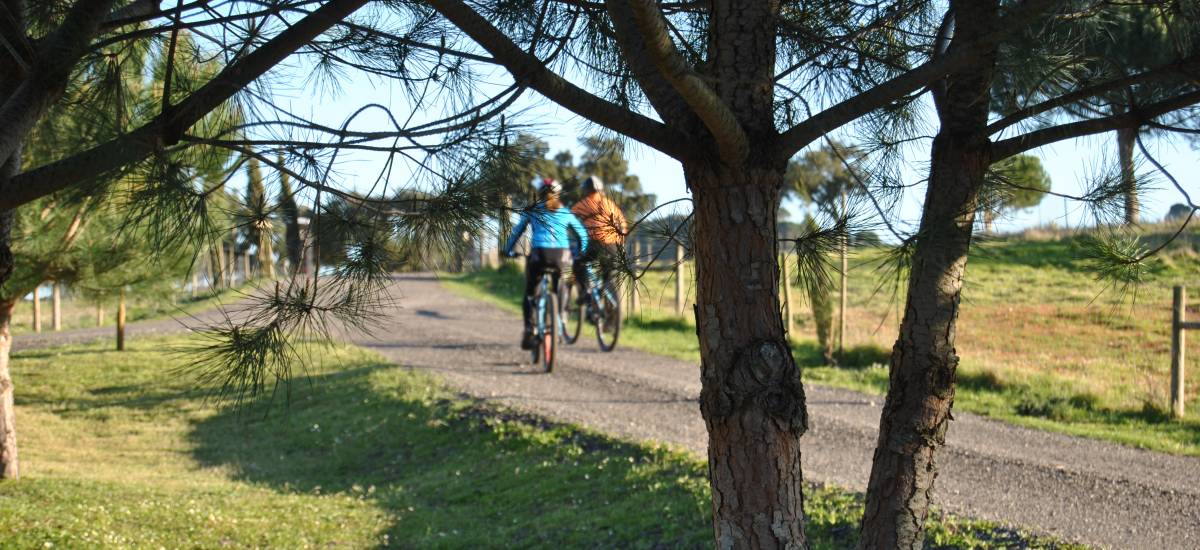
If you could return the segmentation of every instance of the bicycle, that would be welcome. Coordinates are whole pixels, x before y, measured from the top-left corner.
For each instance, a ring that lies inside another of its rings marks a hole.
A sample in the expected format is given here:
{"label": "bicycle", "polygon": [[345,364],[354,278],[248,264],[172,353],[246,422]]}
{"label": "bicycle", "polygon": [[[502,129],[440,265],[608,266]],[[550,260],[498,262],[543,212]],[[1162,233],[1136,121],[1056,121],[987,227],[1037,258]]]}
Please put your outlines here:
{"label": "bicycle", "polygon": [[565,334],[567,329],[559,313],[558,297],[551,290],[552,277],[560,272],[556,269],[547,269],[542,275],[533,295],[533,334],[535,344],[531,350],[531,364],[536,365],[542,363],[544,373],[551,373],[556,363],[557,336]]}
{"label": "bicycle", "polygon": [[611,352],[616,347],[622,322],[622,314],[620,302],[620,294],[606,273],[604,277],[599,277],[593,265],[587,264],[589,279],[592,283],[589,288],[589,296],[583,305],[577,303],[578,287],[575,281],[564,281],[559,290],[563,312],[568,319],[563,322],[563,341],[568,344],[574,344],[581,333],[584,319],[596,327],[597,341],[602,351]]}

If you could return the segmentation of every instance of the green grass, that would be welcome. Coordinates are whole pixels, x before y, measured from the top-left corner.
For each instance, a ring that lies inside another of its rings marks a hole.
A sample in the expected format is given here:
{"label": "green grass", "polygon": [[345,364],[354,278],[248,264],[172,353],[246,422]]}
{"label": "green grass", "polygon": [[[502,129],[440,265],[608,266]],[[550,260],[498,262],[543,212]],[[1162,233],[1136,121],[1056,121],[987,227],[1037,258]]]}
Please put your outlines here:
{"label": "green grass", "polygon": [[[170,351],[193,341],[179,339],[138,341],[125,354],[87,345],[14,354],[23,479],[0,484],[0,546],[7,548],[181,547],[364,548],[710,547],[709,496],[704,464],[693,456],[662,447],[634,444],[463,398],[426,375],[388,363],[372,353],[352,347],[320,348],[307,381],[294,386],[290,407],[260,405],[239,411],[216,405],[176,369],[182,357]],[[816,548],[852,547],[861,506],[858,497],[833,488],[811,487],[807,494],[808,530]],[[1063,547],[992,524],[937,516],[930,526],[929,547],[971,548],[1028,543],[1037,548]]]}
{"label": "green grass", "polygon": [[[1092,278],[1079,256],[1079,236],[1055,240],[994,239],[977,244],[969,263],[957,333],[957,348],[961,361],[955,407],[1021,425],[1109,441],[1164,452],[1200,456],[1200,383],[1188,387],[1188,416],[1177,421],[1166,416],[1169,361],[1170,286],[1200,279],[1200,256],[1189,247],[1171,249],[1144,286],[1121,293]],[[864,249],[853,257],[848,298],[846,352],[841,368],[823,366],[816,344],[811,315],[800,292],[794,288],[791,305],[796,324],[792,337],[793,349],[806,381],[880,394],[888,387],[886,365],[897,326],[896,304],[887,290],[879,292],[882,274],[876,269],[881,251]],[[650,271],[641,282],[643,312],[630,318],[622,333],[622,345],[697,363],[699,356],[693,319],[674,315],[674,273]],[[515,309],[521,294],[519,271],[507,270],[447,276],[445,284],[458,292]],[[1187,357],[1200,357],[1200,338],[1191,338]]]}

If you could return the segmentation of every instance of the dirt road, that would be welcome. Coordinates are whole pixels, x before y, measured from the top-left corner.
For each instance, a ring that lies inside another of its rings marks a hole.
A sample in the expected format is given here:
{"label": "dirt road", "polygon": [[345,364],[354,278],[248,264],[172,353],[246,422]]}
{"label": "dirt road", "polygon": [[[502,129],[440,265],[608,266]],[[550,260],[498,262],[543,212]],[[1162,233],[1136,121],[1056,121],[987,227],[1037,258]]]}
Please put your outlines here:
{"label": "dirt road", "polygon": [[[394,290],[399,305],[385,330],[353,340],[398,362],[434,372],[464,392],[628,438],[669,443],[704,455],[707,441],[697,402],[700,386],[697,365],[626,349],[601,354],[592,339],[582,338],[576,346],[564,347],[554,374],[546,375],[528,365],[528,354],[518,349],[520,318],[498,308],[452,294],[430,276],[410,275],[398,279]],[[1021,428],[958,411],[943,452],[935,502],[944,510],[984,519],[996,520],[1078,541],[1115,548],[1158,549],[1200,549],[1200,459],[1164,455],[1101,442]],[[811,430],[802,438],[806,478],[864,491],[876,437],[881,399],[848,391],[807,385]]]}
{"label": "dirt road", "polygon": [[[546,375],[528,365],[528,354],[516,347],[521,327],[517,316],[492,306],[455,295],[428,274],[397,277],[392,290],[399,306],[375,335],[352,335],[348,338],[397,362],[435,373],[465,393],[631,439],[668,443],[704,456],[707,438],[697,403],[700,387],[697,365],[622,348],[605,355],[588,336],[575,346],[563,348],[555,373]],[[941,456],[935,503],[939,508],[972,517],[989,519],[1104,547],[1143,549],[1200,549],[1200,459],[1142,451],[1117,445],[1016,427],[957,411]],[[809,384],[807,390],[811,429],[802,439],[806,479],[832,483],[860,491],[864,490],[877,431],[881,398]],[[83,333],[17,337],[14,347],[22,349],[109,335],[107,328],[102,334]],[[130,325],[131,335],[179,330],[183,326],[173,320]]]}

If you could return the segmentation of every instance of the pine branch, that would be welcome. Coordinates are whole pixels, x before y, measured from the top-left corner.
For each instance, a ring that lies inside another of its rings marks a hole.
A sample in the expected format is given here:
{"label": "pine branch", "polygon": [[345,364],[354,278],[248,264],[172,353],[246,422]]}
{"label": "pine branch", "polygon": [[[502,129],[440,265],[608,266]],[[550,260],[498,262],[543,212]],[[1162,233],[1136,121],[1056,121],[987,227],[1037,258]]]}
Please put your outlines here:
{"label": "pine branch", "polygon": [[1193,91],[1137,108],[1121,114],[1053,126],[995,142],[992,146],[992,161],[995,162],[1030,150],[1061,141],[1111,131],[1122,128],[1135,128],[1141,126],[1143,122],[1185,107],[1200,103],[1200,91]]}
{"label": "pine branch", "polygon": [[686,65],[667,32],[666,21],[656,7],[645,0],[611,0],[627,3],[646,46],[648,55],[659,71],[705,124],[715,139],[719,153],[723,161],[730,166],[741,166],[748,156],[750,148],[749,139],[737,118],[711,87],[694,71]]}
{"label": "pine branch", "polygon": [[510,72],[518,84],[526,85],[578,115],[619,133],[626,135],[676,158],[683,158],[689,153],[688,138],[664,124],[600,98],[573,84],[552,71],[538,58],[522,50],[478,12],[461,0],[430,0],[429,4],[465,33],[477,42]]}
{"label": "pine branch", "polygon": [[[291,54],[365,4],[368,0],[333,0],[293,25],[255,50],[229,65],[210,81],[179,103],[134,131],[72,156],[18,175],[11,179],[0,197],[0,210],[8,210],[59,190],[79,184],[143,159],[162,147],[179,139],[187,129]],[[0,138],[7,137],[12,128],[0,128]],[[4,116],[0,116],[0,120],[10,120]]]}

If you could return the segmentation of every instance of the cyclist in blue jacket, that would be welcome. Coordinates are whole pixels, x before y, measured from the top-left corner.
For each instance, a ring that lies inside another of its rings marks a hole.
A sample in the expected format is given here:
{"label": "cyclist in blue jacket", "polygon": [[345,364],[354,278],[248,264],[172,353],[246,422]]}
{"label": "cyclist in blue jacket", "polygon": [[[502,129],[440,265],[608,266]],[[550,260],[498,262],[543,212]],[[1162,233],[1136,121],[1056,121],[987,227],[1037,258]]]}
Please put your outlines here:
{"label": "cyclist in blue jacket", "polygon": [[521,345],[522,349],[532,349],[532,318],[533,294],[543,274],[553,269],[552,282],[553,291],[557,291],[560,275],[572,264],[572,253],[569,233],[573,231],[580,244],[579,254],[586,252],[588,245],[587,230],[571,211],[562,204],[560,197],[562,186],[555,180],[546,178],[539,190],[539,202],[522,213],[521,219],[508,240],[505,249],[505,256],[514,257],[513,249],[527,227],[532,227],[532,249],[526,260],[524,300],[523,305],[524,329]]}

